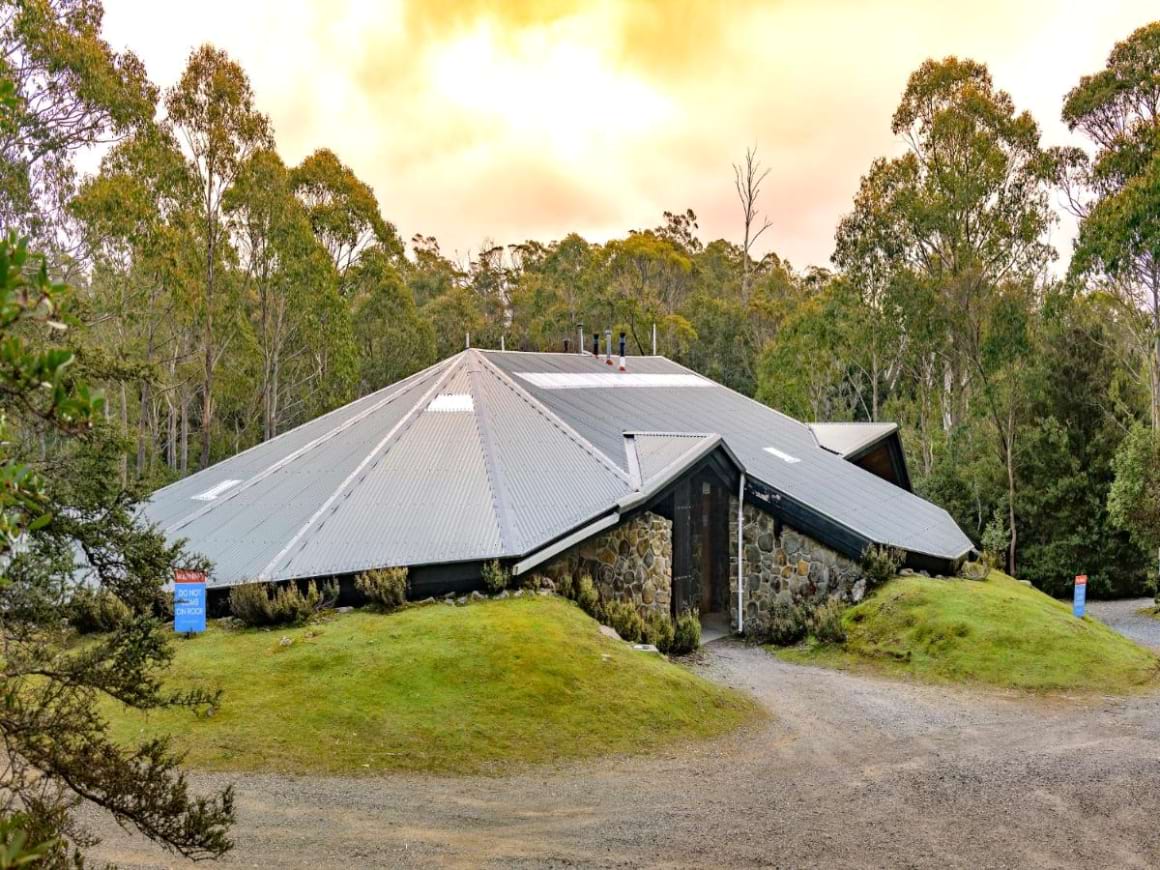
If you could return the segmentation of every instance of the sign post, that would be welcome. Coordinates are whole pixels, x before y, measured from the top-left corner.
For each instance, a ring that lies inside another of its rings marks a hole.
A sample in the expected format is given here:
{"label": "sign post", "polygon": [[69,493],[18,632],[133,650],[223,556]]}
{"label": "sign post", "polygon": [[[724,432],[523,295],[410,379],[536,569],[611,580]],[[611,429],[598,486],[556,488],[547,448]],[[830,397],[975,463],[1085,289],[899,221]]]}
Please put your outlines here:
{"label": "sign post", "polygon": [[206,575],[200,571],[181,569],[176,569],[174,579],[174,630],[178,633],[191,633],[204,632],[206,628]]}
{"label": "sign post", "polygon": [[1075,579],[1073,603],[1073,615],[1078,618],[1082,618],[1085,613],[1087,575],[1077,575]]}

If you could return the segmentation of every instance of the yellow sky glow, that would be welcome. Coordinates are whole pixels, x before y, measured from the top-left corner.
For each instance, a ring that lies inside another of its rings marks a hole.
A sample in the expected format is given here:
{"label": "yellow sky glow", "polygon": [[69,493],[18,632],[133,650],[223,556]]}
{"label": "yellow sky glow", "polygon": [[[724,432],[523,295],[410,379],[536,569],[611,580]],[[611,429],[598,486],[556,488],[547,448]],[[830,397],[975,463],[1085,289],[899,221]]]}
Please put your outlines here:
{"label": "yellow sky glow", "polygon": [[[548,241],[573,230],[599,241],[659,223],[662,211],[692,207],[700,218],[702,237],[739,240],[740,226],[730,166],[753,143],[770,171],[761,202],[774,225],[761,241],[800,267],[828,262],[834,230],[872,159],[901,150],[888,125],[908,74],[927,57],[957,54],[986,62],[997,82],[1038,119],[1048,144],[1073,141],[1059,121],[1060,100],[1081,74],[1099,69],[1113,43],[1160,14],[1152,2],[974,2],[855,2],[632,0],[617,2],[430,0],[318,2],[212,0],[172,6],[135,0],[106,0],[106,35],[115,47],[134,49],[163,88],[177,80],[190,49],[207,40],[230,52],[249,73],[261,108],[271,116],[283,158],[294,163],[318,147],[330,147],[376,190],[385,214],[408,240],[416,232],[436,235],[445,251],[463,258],[487,242]],[[1065,256],[1073,226],[1064,220],[1053,236]]]}

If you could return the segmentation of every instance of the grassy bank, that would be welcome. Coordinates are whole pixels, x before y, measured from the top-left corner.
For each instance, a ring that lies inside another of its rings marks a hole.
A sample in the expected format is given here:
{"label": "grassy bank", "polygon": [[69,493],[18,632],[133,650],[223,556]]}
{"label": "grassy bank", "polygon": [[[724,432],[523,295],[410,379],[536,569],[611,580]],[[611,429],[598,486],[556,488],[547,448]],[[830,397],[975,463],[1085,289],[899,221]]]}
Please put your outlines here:
{"label": "grassy bank", "polygon": [[480,602],[466,607],[430,606],[387,615],[361,612],[339,615],[319,625],[270,631],[211,628],[204,636],[178,641],[173,683],[225,689],[221,707],[206,719],[172,711],[144,716],[109,706],[117,734],[126,739],[173,733],[194,768],[333,773],[415,770],[439,772],[503,771],[514,763],[590,757],[608,753],[648,750],[673,741],[718,735],[759,714],[748,697],[713,684],[657,656],[635,651],[598,633],[597,624],[574,605],[559,599],[538,598]]}
{"label": "grassy bank", "polygon": [[845,645],[822,645],[810,642],[795,648],[776,650],[778,656],[794,662],[877,671],[935,682],[970,682],[1035,691],[1125,693],[1157,682],[1157,656],[1092,618],[1074,619],[1070,606],[998,572],[992,572],[986,581],[938,580],[912,576],[891,580],[862,603],[849,609],[842,620],[849,636]]}

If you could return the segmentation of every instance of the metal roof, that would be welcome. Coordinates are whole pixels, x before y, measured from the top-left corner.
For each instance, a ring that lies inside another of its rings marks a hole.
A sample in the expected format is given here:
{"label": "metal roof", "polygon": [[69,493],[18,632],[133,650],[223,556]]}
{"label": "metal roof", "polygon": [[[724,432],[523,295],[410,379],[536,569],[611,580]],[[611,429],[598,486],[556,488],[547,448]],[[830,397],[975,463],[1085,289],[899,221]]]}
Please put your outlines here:
{"label": "metal roof", "polygon": [[[590,388],[555,389],[536,384],[544,379],[527,377],[531,374],[577,374],[609,371],[605,363],[586,354],[544,354],[482,351],[485,357],[526,385],[529,392],[605,454],[625,460],[624,449],[617,449],[625,432],[718,433],[750,476],[806,505],[823,516],[873,542],[945,559],[957,559],[969,551],[973,545],[945,510],[850,463],[821,446],[807,425],[712,381],[709,389],[681,386],[617,388],[612,381]],[[628,357],[628,373],[665,375],[694,374],[684,367],[663,357]]]}
{"label": "metal roof", "polygon": [[723,448],[749,474],[874,541],[940,557],[957,558],[972,545],[943,510],[856,467],[819,446],[808,427],[659,357],[630,357],[630,373],[660,377],[624,377],[587,354],[531,354],[469,350],[155,492],[143,509],[145,518],[214,562],[210,585],[343,574],[380,567],[524,557],[595,519],[637,504],[711,449]]}
{"label": "metal roof", "polygon": [[814,434],[820,446],[843,457],[847,457],[889,436],[897,431],[899,427],[894,423],[840,422],[838,423],[809,423],[809,428]]}

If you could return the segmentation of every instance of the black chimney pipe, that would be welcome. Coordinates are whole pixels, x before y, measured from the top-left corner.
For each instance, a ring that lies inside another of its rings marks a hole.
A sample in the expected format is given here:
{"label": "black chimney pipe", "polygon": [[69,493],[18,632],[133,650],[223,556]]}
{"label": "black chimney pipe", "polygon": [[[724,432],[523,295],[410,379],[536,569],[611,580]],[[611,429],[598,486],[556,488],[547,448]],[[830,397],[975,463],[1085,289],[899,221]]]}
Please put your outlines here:
{"label": "black chimney pipe", "polygon": [[598,359],[599,357],[599,333],[593,333],[593,356]]}
{"label": "black chimney pipe", "polygon": [[626,332],[621,332],[619,336],[619,370],[622,372],[626,370]]}
{"label": "black chimney pipe", "polygon": [[564,339],[564,353],[569,353],[570,349],[570,343],[569,339]]}

